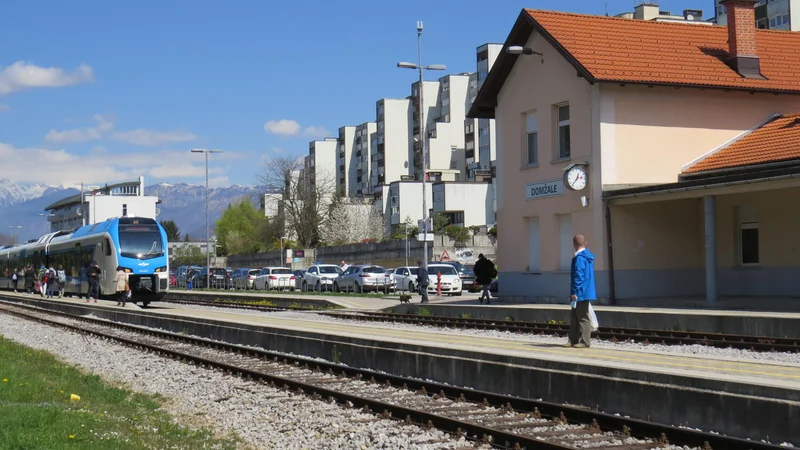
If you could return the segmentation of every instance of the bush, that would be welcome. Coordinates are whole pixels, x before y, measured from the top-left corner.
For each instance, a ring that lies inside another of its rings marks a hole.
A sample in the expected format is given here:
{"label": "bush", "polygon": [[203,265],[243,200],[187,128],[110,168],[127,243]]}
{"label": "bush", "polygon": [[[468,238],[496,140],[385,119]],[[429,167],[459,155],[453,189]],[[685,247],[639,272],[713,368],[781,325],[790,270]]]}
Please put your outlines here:
{"label": "bush", "polygon": [[471,236],[470,230],[462,227],[450,225],[444,228],[445,234],[457,244],[463,244],[467,242]]}
{"label": "bush", "polygon": [[494,226],[488,230],[487,233],[490,236],[494,238],[497,238],[497,228],[498,227]]}

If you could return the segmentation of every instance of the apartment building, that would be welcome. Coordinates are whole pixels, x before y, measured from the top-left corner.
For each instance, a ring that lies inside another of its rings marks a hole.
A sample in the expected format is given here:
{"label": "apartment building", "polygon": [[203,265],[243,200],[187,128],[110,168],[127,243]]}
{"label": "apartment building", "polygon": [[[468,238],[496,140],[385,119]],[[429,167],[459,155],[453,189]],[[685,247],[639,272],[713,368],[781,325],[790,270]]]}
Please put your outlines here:
{"label": "apartment building", "polygon": [[355,171],[355,161],[353,157],[355,142],[356,127],[352,126],[343,126],[339,128],[337,144],[337,165],[336,184],[337,192],[343,196],[352,196],[353,182]]}
{"label": "apartment building", "polygon": [[377,140],[376,131],[378,125],[374,122],[366,122],[356,126],[355,139],[355,169],[351,174],[351,189],[349,195],[351,197],[362,197],[371,195],[373,193],[370,181],[371,175],[371,161],[373,137]]}
{"label": "apartment building", "polygon": [[[746,0],[755,4],[755,15],[756,27],[760,29],[768,29],[790,31],[800,31],[800,0]],[[715,0],[715,15],[714,22],[718,25],[726,26],[728,22],[727,8],[723,5],[724,0]]]}
{"label": "apartment building", "polygon": [[615,15],[615,17],[620,18],[661,22],[673,22],[703,25],[713,25],[713,23],[702,20],[703,10],[689,9],[683,10],[681,15],[677,15],[661,9],[658,1],[652,0],[640,1],[636,4],[633,12],[627,12]]}
{"label": "apartment building", "polygon": [[431,187],[433,203],[432,207],[433,213],[443,213],[449,220],[449,224],[464,227],[489,225],[494,223],[493,207],[494,203],[494,193],[491,182],[434,182]]}
{"label": "apartment building", "polygon": [[372,192],[377,196],[381,195],[384,188],[390,182],[400,180],[408,176],[410,168],[414,167],[414,148],[412,144],[414,139],[412,132],[413,114],[415,110],[412,100],[408,98],[400,99],[384,98],[376,101],[376,129],[374,142],[371,135],[370,156],[370,183]]}
{"label": "apartment building", "polygon": [[[428,120],[426,129],[428,141],[428,167],[429,179],[434,178],[445,181],[466,181],[465,144],[465,137],[463,125],[469,105],[469,89],[470,73],[455,75],[447,75],[438,79],[438,104],[432,108],[425,107],[428,113]],[[425,102],[427,106],[428,101],[426,96]],[[437,115],[433,115],[434,110]]]}
{"label": "apartment building", "polygon": [[325,139],[312,141],[309,144],[309,154],[305,157],[304,172],[304,176],[307,183],[313,188],[318,189],[320,193],[332,194],[337,186],[338,149],[339,140],[336,138],[323,138]]}

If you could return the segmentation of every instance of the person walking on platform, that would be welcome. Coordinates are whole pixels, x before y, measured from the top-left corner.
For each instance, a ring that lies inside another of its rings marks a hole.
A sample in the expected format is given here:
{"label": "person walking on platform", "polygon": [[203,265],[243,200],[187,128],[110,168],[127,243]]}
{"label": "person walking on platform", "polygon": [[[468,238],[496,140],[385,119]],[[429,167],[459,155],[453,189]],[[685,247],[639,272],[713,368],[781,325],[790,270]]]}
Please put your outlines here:
{"label": "person walking on platform", "polygon": [[494,264],[491,260],[485,258],[483,254],[479,254],[478,259],[475,265],[474,270],[476,277],[476,282],[482,286],[482,292],[479,300],[482,305],[485,298],[487,304],[490,303],[491,296],[489,290],[489,286],[491,285],[493,278],[497,275]]}
{"label": "person walking on platform", "polygon": [[36,275],[34,271],[32,266],[29,265],[26,269],[24,274],[25,280],[25,289],[28,294],[33,294],[34,288],[36,281]]}
{"label": "person walking on platform", "polygon": [[100,294],[99,283],[100,282],[101,270],[99,266],[95,260],[88,269],[87,273],[89,284],[87,303],[90,303],[93,299],[96,304],[97,300]]}
{"label": "person walking on platform", "polygon": [[117,306],[125,307],[126,305],[128,286],[128,276],[124,269],[119,265],[116,270],[115,280],[115,288],[117,296]]}
{"label": "person walking on platform", "polygon": [[575,250],[575,254],[571,262],[570,286],[571,290],[571,315],[568,346],[578,348],[588,348],[592,344],[590,339],[592,328],[590,307],[592,301],[597,300],[594,271],[594,256],[587,247],[587,241],[583,235],[576,235],[573,239],[573,246]]}
{"label": "person walking on platform", "polygon": [[418,264],[417,281],[418,287],[421,297],[421,303],[429,303],[428,292],[428,288],[430,281],[428,272],[422,260],[418,260]]}

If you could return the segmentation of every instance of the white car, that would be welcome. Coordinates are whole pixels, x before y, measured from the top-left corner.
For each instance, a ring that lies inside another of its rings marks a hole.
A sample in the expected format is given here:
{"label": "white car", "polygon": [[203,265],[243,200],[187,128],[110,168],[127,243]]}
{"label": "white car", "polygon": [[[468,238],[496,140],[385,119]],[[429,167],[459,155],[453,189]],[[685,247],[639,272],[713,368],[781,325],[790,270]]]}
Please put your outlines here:
{"label": "white car", "polygon": [[330,264],[317,264],[309,267],[306,271],[301,286],[301,291],[315,291],[319,292],[324,291],[332,291],[333,287],[334,281],[342,272],[339,266]]}
{"label": "white car", "polygon": [[399,291],[407,291],[416,292],[417,286],[417,274],[418,266],[404,266],[406,267],[401,267],[394,270],[393,277],[396,283],[396,289]]}
{"label": "white car", "polygon": [[289,289],[294,292],[295,288],[295,278],[291,270],[291,269],[283,267],[266,267],[261,269],[253,284],[255,289],[260,290],[278,290]]}
{"label": "white car", "polygon": [[428,290],[429,294],[437,292],[437,278],[438,274],[441,274],[441,293],[449,295],[460,296],[462,295],[462,281],[457,271],[452,265],[438,264],[428,264],[429,281]]}

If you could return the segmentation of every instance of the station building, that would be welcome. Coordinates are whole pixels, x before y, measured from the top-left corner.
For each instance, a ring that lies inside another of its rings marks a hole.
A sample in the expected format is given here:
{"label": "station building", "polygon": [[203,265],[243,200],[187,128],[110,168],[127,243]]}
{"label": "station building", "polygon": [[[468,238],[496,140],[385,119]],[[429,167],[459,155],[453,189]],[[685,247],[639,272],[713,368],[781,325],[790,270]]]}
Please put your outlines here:
{"label": "station building", "polygon": [[702,27],[690,24],[656,22],[523,9],[470,112],[470,117],[495,118],[498,132],[498,262],[501,273],[500,295],[513,301],[566,302],[569,295],[569,268],[574,252],[570,241],[574,234],[585,234],[596,257],[597,296],[605,300],[653,298],[699,298],[711,303],[724,296],[750,296],[797,297],[800,287],[795,281],[800,269],[800,244],[794,232],[800,216],[800,43],[799,33],[756,29],[753,13],[757,0],[730,0],[726,2],[729,27]]}
{"label": "station building", "polygon": [[93,186],[79,194],[65,198],[46,207],[47,219],[50,224],[51,232],[73,230],[85,225],[101,222],[112,218],[129,216],[143,217],[157,219],[157,205],[161,203],[157,196],[146,196],[144,192],[144,178],[140,177],[138,181],[125,182],[111,185],[99,186]]}

